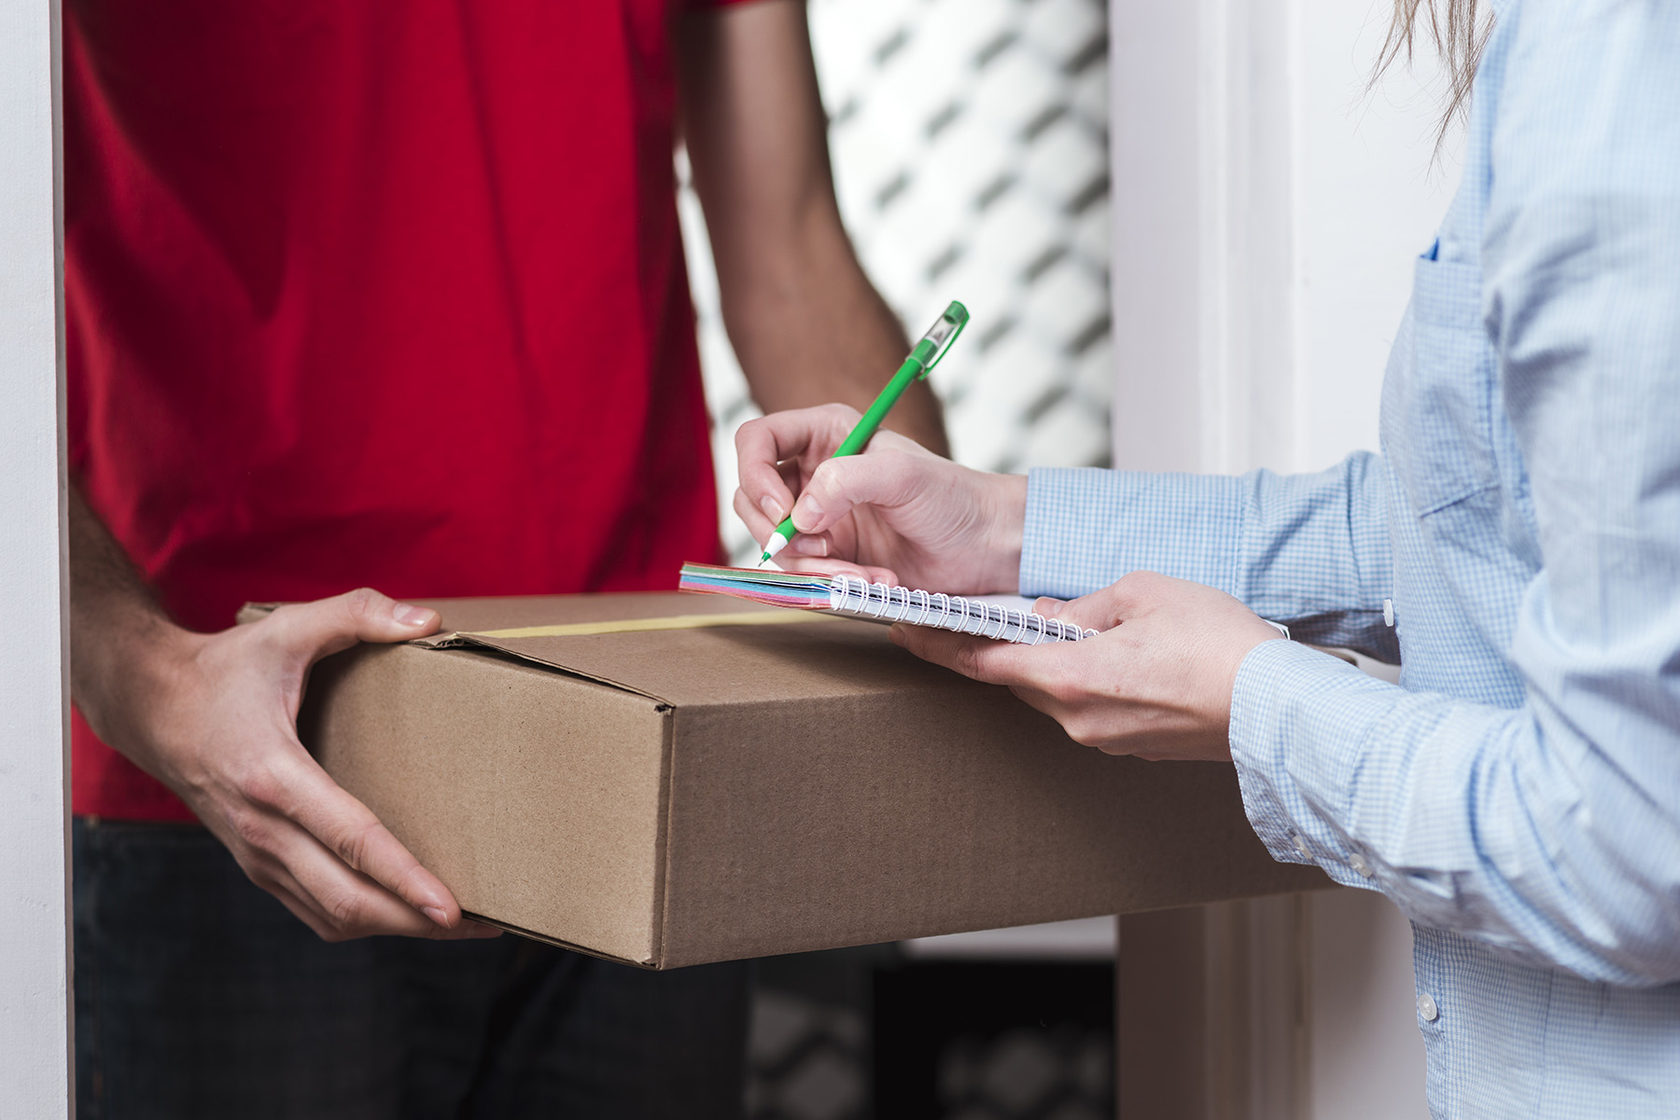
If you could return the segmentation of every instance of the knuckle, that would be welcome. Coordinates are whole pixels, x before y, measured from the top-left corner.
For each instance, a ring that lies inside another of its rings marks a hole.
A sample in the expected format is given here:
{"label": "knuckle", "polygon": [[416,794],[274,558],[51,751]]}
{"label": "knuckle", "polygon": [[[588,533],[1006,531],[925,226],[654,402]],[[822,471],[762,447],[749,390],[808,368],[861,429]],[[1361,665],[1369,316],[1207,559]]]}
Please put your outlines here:
{"label": "knuckle", "polygon": [[1168,577],[1153,571],[1146,570],[1133,573],[1133,590],[1142,593],[1151,594],[1159,592],[1168,582]]}
{"label": "knuckle", "polygon": [[258,621],[251,629],[252,636],[272,644],[282,640],[284,634],[294,626],[302,612],[302,607],[298,604],[284,604],[274,609],[264,618]]}
{"label": "knuckle", "polygon": [[819,463],[813,472],[806,491],[816,490],[820,496],[831,499],[842,498],[848,491],[847,483],[851,470],[854,465],[850,458],[831,458]]}
{"label": "knuckle", "polygon": [[338,891],[321,900],[321,904],[328,917],[331,931],[341,940],[356,936],[360,928],[365,909],[360,896],[350,891]]}
{"label": "knuckle", "polygon": [[1075,715],[1063,721],[1064,731],[1072,741],[1079,745],[1087,747],[1094,747],[1098,745],[1099,736],[1097,728],[1090,720]]}
{"label": "knuckle", "polygon": [[365,867],[369,848],[380,827],[375,821],[362,821],[354,824],[338,835],[334,844],[334,850],[345,863],[359,871]]}
{"label": "knuckle", "polygon": [[735,432],[733,442],[738,452],[746,450],[757,438],[760,432],[765,426],[765,421],[761,418],[755,418],[740,425]]}
{"label": "knuckle", "polygon": [[267,861],[259,858],[246,857],[238,861],[241,869],[248,881],[265,892],[278,895],[281,883],[280,878],[274,872]]}
{"label": "knuckle", "polygon": [[239,780],[239,788],[245,799],[252,804],[263,808],[278,809],[285,800],[287,783],[274,765],[266,762],[253,765]]}
{"label": "knuckle", "polygon": [[[229,821],[229,825],[234,835],[242,846],[252,852],[267,852],[273,839],[271,828],[261,814],[254,812],[241,812],[234,815]],[[262,873],[259,865],[253,863],[245,868],[247,875],[255,880],[255,875]]]}
{"label": "knuckle", "polygon": [[346,611],[354,620],[365,620],[384,597],[380,593],[369,587],[360,587],[345,594],[343,600]]}

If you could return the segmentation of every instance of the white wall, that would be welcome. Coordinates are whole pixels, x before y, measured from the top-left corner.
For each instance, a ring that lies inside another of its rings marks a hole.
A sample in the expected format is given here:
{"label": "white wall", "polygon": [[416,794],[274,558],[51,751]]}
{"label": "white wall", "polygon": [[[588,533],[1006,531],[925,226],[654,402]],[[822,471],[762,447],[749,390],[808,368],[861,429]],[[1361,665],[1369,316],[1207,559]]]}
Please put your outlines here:
{"label": "white wall", "polygon": [[1455,128],[1438,154],[1435,140],[1441,117],[1440,77],[1427,45],[1422,45],[1413,72],[1397,64],[1374,91],[1366,91],[1374,60],[1386,30],[1386,5],[1312,4],[1311,18],[1299,18],[1296,31],[1293,227],[1296,346],[1293,454],[1289,466],[1308,469],[1334,462],[1354,447],[1375,448],[1380,384],[1387,352],[1410,290],[1413,257],[1427,249],[1459,178],[1459,133]]}
{"label": "white wall", "polygon": [[[1426,248],[1457,178],[1456,145],[1435,156],[1440,83],[1423,50],[1416,73],[1399,66],[1372,92],[1366,88],[1386,26],[1387,4],[1321,4],[1300,0],[1189,0],[1176,4],[1111,0],[1115,361],[1114,461],[1125,467],[1219,471],[1317,469],[1376,441],[1378,398],[1387,349],[1407,296],[1413,256]],[[1321,1120],[1384,1120],[1425,1115],[1422,1046],[1415,1029],[1409,927],[1385,899],[1365,892],[1339,891],[1307,898],[1300,949],[1304,1047],[1295,1114]]]}
{"label": "white wall", "polygon": [[61,506],[63,493],[56,216],[56,2],[21,0],[0,6],[0,617],[6,632],[0,655],[0,882],[7,915],[0,923],[0,1116],[39,1118],[68,1115],[71,1089],[68,990],[65,711]]}

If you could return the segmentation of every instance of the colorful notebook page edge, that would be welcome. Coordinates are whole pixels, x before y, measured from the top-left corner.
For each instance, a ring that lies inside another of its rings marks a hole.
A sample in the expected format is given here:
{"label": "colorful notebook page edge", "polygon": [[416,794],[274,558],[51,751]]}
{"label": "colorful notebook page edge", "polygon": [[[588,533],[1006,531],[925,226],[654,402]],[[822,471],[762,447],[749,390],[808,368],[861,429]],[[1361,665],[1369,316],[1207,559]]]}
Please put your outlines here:
{"label": "colorful notebook page edge", "polygon": [[698,579],[752,586],[783,586],[804,587],[827,586],[830,581],[829,577],[805,573],[686,563],[681,569],[680,578],[684,580]]}
{"label": "colorful notebook page edge", "polygon": [[737,570],[685,565],[679,578],[679,591],[723,594],[769,605],[802,610],[826,609],[830,602],[828,581],[821,577],[804,577],[796,581],[743,580],[729,573]]}

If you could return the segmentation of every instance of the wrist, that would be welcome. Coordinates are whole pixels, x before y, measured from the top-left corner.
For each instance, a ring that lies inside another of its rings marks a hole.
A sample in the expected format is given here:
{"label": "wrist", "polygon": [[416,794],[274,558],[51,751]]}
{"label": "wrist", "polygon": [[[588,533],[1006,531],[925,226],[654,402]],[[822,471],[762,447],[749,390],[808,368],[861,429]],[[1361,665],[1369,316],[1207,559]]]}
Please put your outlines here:
{"label": "wrist", "polygon": [[149,613],[78,644],[74,654],[83,667],[73,674],[74,699],[91,728],[103,741],[130,758],[155,738],[158,714],[177,708],[179,696],[207,636],[185,629],[161,614]]}
{"label": "wrist", "polygon": [[985,584],[995,591],[1013,591],[1018,588],[1023,544],[1028,481],[1027,476],[1002,474],[989,476],[987,494],[989,500]]}
{"label": "wrist", "polygon": [[1234,635],[1227,656],[1222,688],[1217,689],[1217,702],[1214,706],[1228,738],[1243,668],[1257,649],[1271,641],[1289,641],[1278,630],[1256,616],[1253,621],[1256,625],[1245,624],[1240,634]]}

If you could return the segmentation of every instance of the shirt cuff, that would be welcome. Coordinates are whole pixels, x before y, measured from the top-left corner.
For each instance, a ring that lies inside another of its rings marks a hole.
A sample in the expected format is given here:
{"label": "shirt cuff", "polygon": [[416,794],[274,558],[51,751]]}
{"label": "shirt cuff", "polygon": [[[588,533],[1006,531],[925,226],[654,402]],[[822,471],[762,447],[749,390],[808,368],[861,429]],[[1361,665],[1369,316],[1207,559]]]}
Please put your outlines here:
{"label": "shirt cuff", "polygon": [[1229,477],[1080,468],[1030,471],[1018,589],[1023,596],[1077,597],[1107,586],[1132,571],[1148,569],[1233,592],[1241,549],[1243,493],[1239,479]]}
{"label": "shirt cuff", "polygon": [[[1392,688],[1337,657],[1289,640],[1270,640],[1255,647],[1242,662],[1233,691],[1230,721],[1230,744],[1246,814],[1257,835],[1277,861],[1317,865],[1339,884],[1379,890],[1378,860],[1363,853],[1334,821],[1345,820],[1364,735],[1343,717],[1340,735],[1313,734],[1327,720],[1336,727],[1336,709],[1346,705],[1349,691]],[[1302,764],[1314,771],[1310,794],[1299,785],[1291,769]]]}

